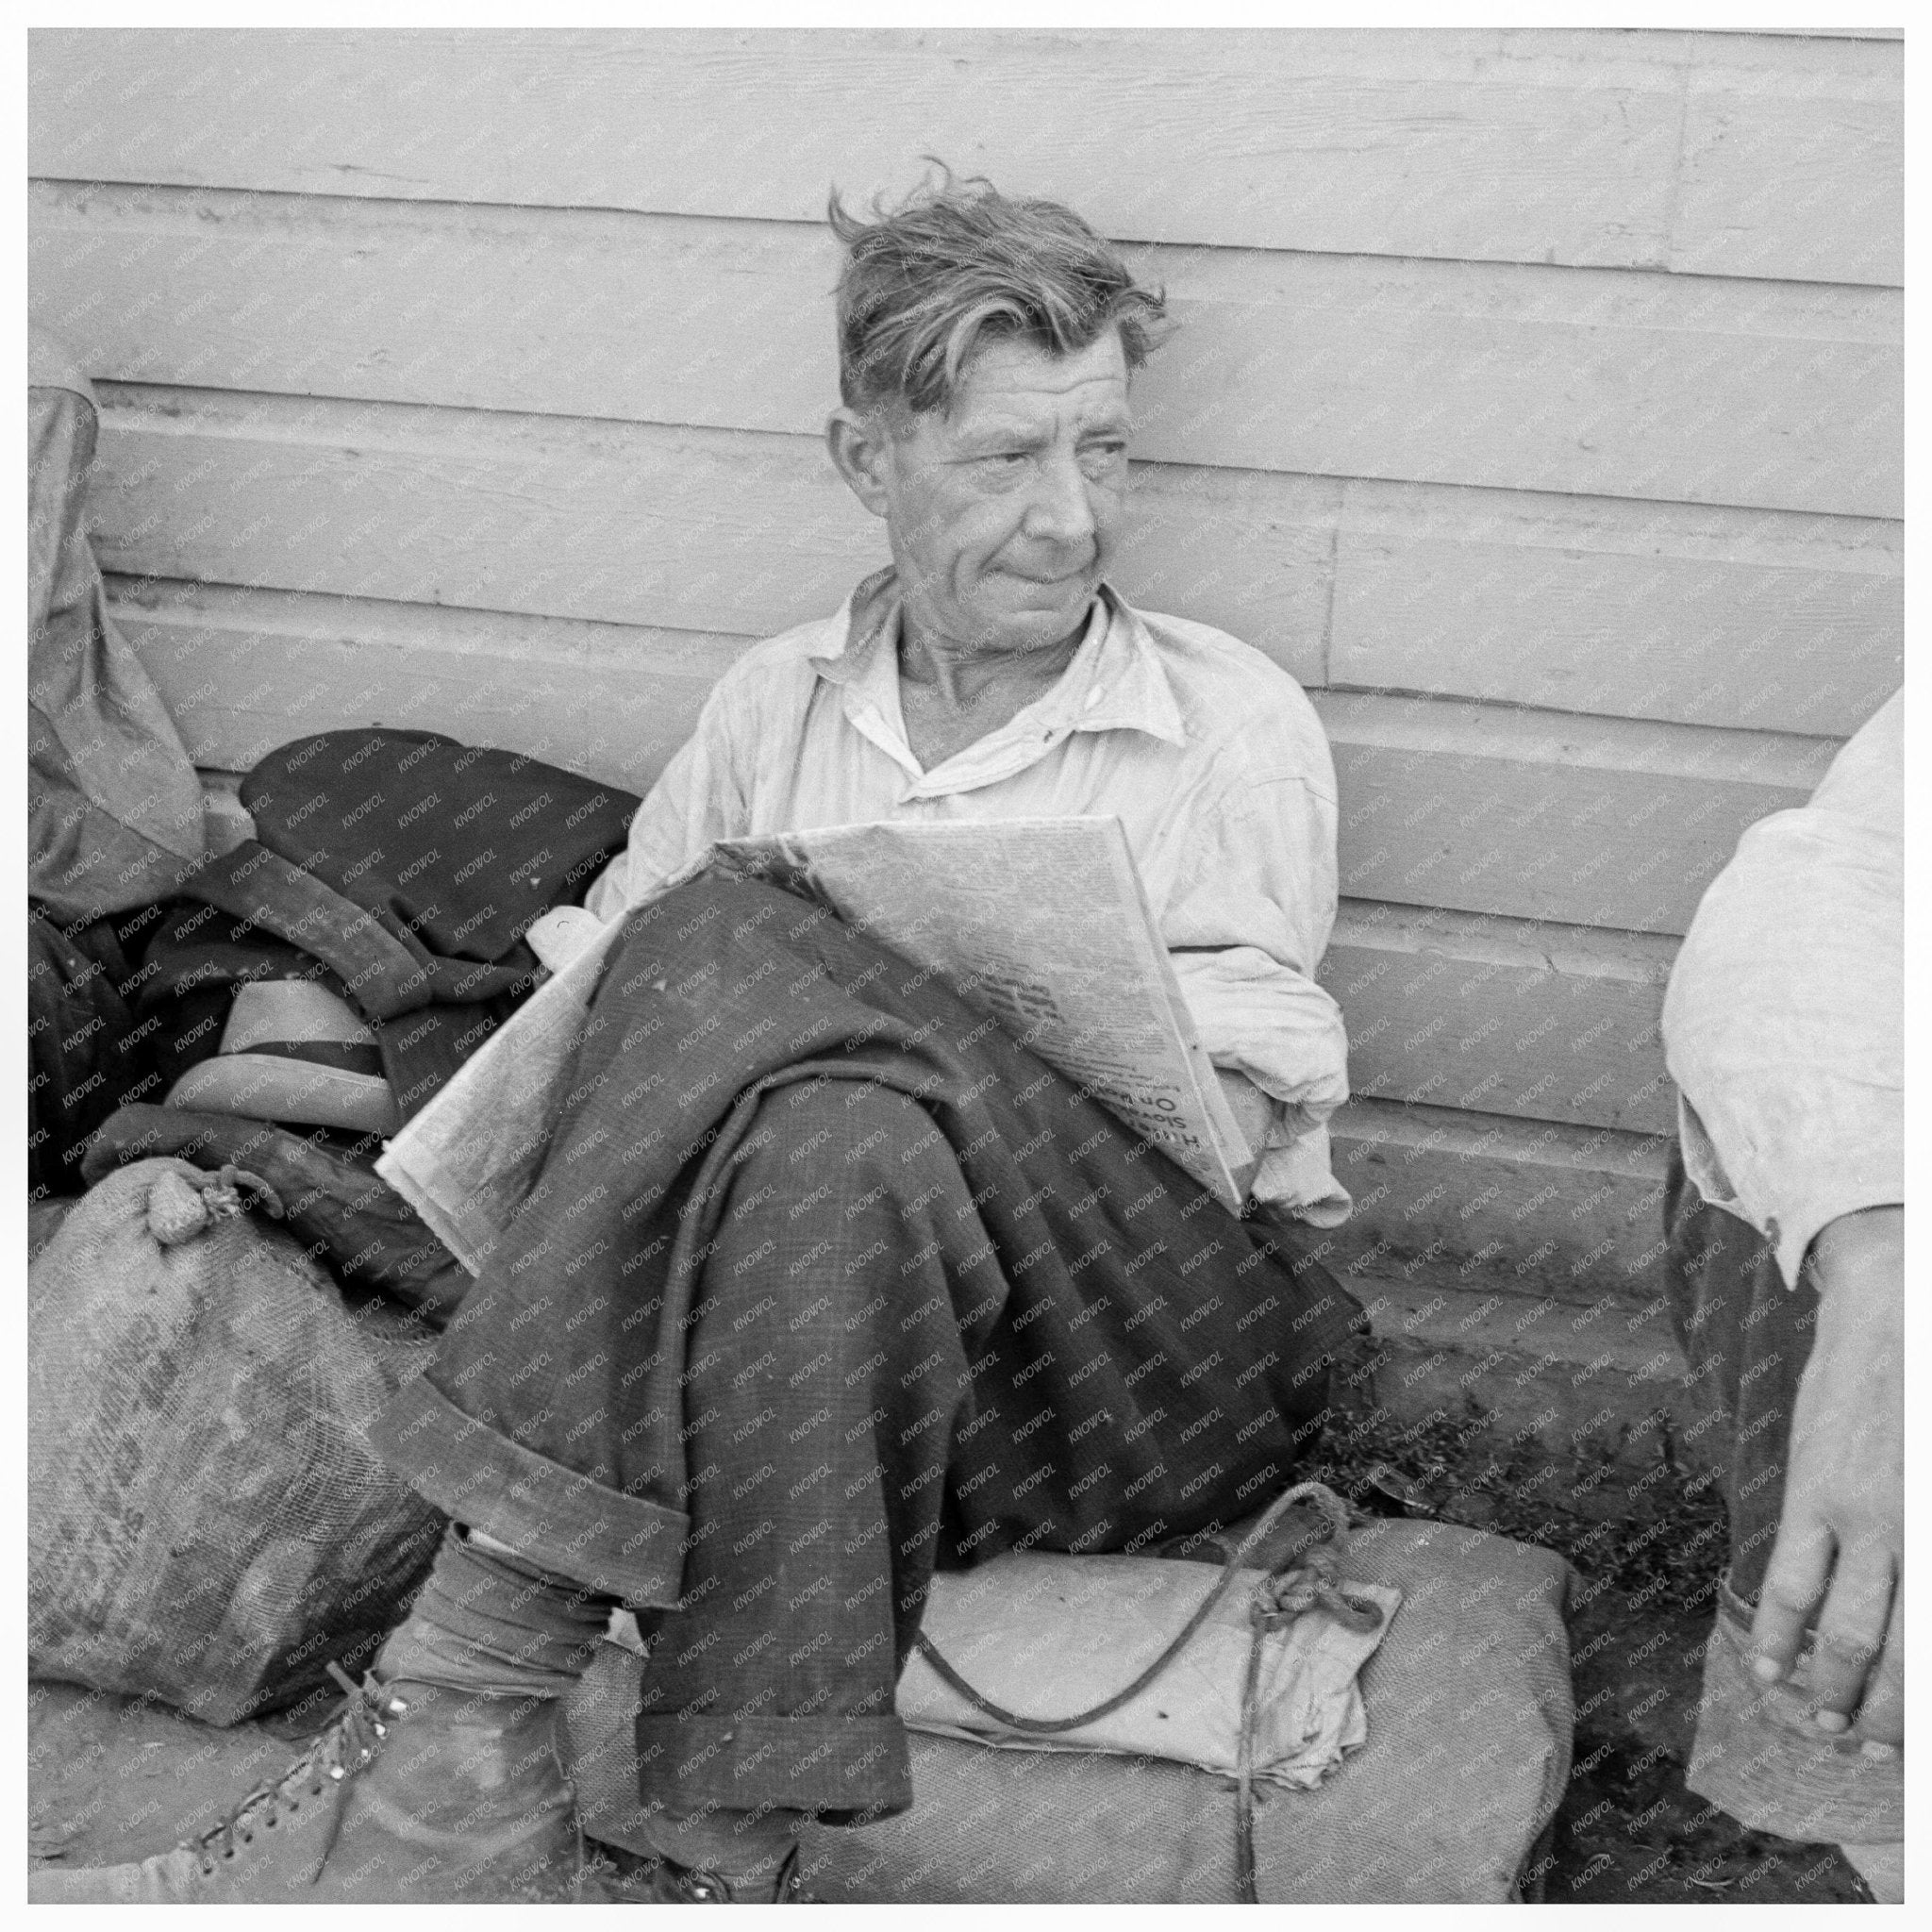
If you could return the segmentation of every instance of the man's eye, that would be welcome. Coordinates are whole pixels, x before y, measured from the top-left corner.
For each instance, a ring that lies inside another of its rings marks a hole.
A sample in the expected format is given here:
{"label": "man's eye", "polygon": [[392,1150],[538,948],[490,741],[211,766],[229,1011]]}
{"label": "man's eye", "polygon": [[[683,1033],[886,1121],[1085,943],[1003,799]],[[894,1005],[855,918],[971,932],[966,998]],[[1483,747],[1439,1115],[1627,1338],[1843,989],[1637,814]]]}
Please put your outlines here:
{"label": "man's eye", "polygon": [[1084,467],[1092,472],[1108,472],[1121,465],[1126,458],[1126,446],[1123,441],[1091,445],[1082,451],[1080,459]]}
{"label": "man's eye", "polygon": [[1024,452],[1001,452],[990,454],[978,458],[979,465],[989,471],[1012,471],[1029,461],[1029,456]]}

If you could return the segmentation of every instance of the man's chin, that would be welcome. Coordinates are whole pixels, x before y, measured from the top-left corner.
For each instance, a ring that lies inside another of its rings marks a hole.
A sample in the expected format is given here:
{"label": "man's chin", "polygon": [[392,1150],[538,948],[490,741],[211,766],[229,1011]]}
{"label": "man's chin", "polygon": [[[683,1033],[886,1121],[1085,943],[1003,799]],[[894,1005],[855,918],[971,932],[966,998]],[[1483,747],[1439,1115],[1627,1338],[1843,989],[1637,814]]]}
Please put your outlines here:
{"label": "man's chin", "polygon": [[986,611],[984,629],[990,641],[1001,649],[1047,649],[1064,641],[1071,631],[1084,625],[1096,590],[1089,579],[1072,579],[1062,584],[1038,585],[1014,579],[1011,590]]}

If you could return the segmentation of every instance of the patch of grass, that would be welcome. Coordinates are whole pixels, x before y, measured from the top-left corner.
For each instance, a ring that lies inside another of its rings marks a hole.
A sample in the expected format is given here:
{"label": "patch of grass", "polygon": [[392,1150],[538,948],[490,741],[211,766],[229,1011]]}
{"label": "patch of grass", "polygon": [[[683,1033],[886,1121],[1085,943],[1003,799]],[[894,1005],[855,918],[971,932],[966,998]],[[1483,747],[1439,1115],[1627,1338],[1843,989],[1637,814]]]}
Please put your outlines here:
{"label": "patch of grass", "polygon": [[[1709,1604],[1727,1556],[1728,1518],[1718,1484],[1674,1461],[1668,1447],[1649,1468],[1632,1467],[1611,1443],[1569,1458],[1499,1429],[1484,1406],[1470,1398],[1460,1417],[1441,1411],[1403,1425],[1380,1410],[1331,1417],[1302,1475],[1324,1481],[1350,1499],[1387,1511],[1396,1507],[1388,1491],[1407,1492],[1412,1512],[1464,1523],[1557,1551],[1571,1561],[1585,1580],[1583,1599],[1611,1588],[1639,1608],[1690,1609]],[[1580,1498],[1602,1491],[1604,1499],[1589,1511],[1576,1507]]]}

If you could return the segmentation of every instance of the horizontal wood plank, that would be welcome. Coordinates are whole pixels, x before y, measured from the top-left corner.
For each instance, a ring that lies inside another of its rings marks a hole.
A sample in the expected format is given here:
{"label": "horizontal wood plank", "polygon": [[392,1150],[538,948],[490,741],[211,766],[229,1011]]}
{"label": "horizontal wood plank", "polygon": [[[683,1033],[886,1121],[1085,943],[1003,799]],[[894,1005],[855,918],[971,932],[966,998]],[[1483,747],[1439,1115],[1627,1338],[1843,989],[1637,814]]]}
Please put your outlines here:
{"label": "horizontal wood plank", "polygon": [[1904,240],[1904,127],[1896,84],[1881,75],[1847,86],[1837,49],[1812,50],[1808,59],[1794,62],[1787,52],[1766,61],[1756,87],[1740,88],[1693,70],[1687,99],[1679,195],[1672,225],[1670,266],[1686,273],[1748,276],[1770,274],[1811,280],[1855,283],[1901,281]]}
{"label": "horizontal wood plank", "polygon": [[1628,272],[1177,250],[1171,256],[1184,332],[1147,366],[1142,401],[1149,455],[1349,476],[1894,518],[1902,506],[1902,299],[1895,291],[1705,280]]}
{"label": "horizontal wood plank", "polygon": [[[1877,516],[1899,513],[1900,302],[1890,291],[1679,280],[1664,275],[1171,248],[1146,251],[1143,272],[1168,286],[1182,332],[1147,368],[1137,390],[1143,456],[1191,464]],[[828,237],[802,226],[576,213],[59,185],[35,191],[34,313],[98,375],[116,379],[817,435],[837,394],[827,292],[837,270]]]}
{"label": "horizontal wood plank", "polygon": [[743,638],[286,593],[118,577],[108,579],[113,617],[154,677],[197,766],[245,771],[274,747],[308,733],[375,724],[438,731],[459,739],[521,751],[641,793],[691,732],[710,686],[748,641]]}
{"label": "horizontal wood plank", "polygon": [[1803,803],[1836,750],[1836,741],[1661,724],[1320,691],[1313,695],[1332,744],[1341,793],[1340,868],[1343,892],[1406,904],[1667,935],[1683,933],[1706,887],[1729,858],[1743,828],[1760,816]]}
{"label": "horizontal wood plank", "polygon": [[1362,1096],[1643,1132],[1674,1131],[1676,1095],[1664,1068],[1658,1019],[1674,943],[1656,936],[1561,927],[1351,900],[1344,902],[1319,976],[1341,1007],[1348,1027],[1350,1090]]}
{"label": "horizontal wood plank", "polygon": [[1343,494],[1327,668],[1330,684],[1414,691],[1627,717],[1849,736],[1903,679],[1903,534],[1896,524],[1350,482]]}
{"label": "horizontal wood plank", "polygon": [[[1010,192],[1061,197],[1114,237],[1214,245],[1632,267],[1666,265],[1680,243],[1712,273],[1900,280],[1895,245],[1833,242],[1827,213],[1757,192],[1795,156],[1846,205],[1884,193],[1901,114],[1898,47],[1851,42],[1755,42],[1714,34],[1433,30],[1260,32],[39,32],[30,43],[30,170],[72,177],[795,220],[817,219],[832,182],[859,197],[910,187],[927,152],[990,174]],[[1713,137],[1679,161],[1688,92],[1719,103]],[[1740,95],[1772,150],[1734,153],[1721,132]],[[1759,101],[1765,70],[1802,76],[1818,101]],[[1697,191],[1686,214],[1676,190],[1684,168]]]}
{"label": "horizontal wood plank", "polygon": [[1335,1173],[1355,1197],[1357,1213],[1335,1233],[1332,1252],[1352,1274],[1399,1283],[1428,1279],[1487,1293],[1635,1312],[1655,1300],[1661,1288],[1662,1195],[1668,1143],[1666,1138],[1514,1120],[1503,1115],[1365,1099],[1351,1101],[1330,1122]]}
{"label": "horizontal wood plank", "polygon": [[836,606],[858,576],[886,559],[879,533],[817,449],[799,439],[564,419],[365,407],[207,392],[107,389],[92,512],[103,565],[125,573],[683,629],[770,633]]}
{"label": "horizontal wood plank", "polygon": [[[1619,1300],[1592,1317],[1590,1308],[1545,1296],[1533,1300],[1500,1291],[1472,1289],[1433,1268],[1424,1268],[1406,1282],[1357,1274],[1353,1284],[1377,1337],[1383,1340],[1443,1350],[1457,1357],[1454,1367],[1467,1370],[1472,1358],[1492,1352],[1504,1357],[1512,1378],[1538,1364],[1543,1374],[1564,1378],[1583,1368],[1657,1383],[1675,1382],[1686,1367],[1660,1294],[1628,1308]],[[1400,1363],[1401,1371],[1412,1368],[1412,1358]]]}

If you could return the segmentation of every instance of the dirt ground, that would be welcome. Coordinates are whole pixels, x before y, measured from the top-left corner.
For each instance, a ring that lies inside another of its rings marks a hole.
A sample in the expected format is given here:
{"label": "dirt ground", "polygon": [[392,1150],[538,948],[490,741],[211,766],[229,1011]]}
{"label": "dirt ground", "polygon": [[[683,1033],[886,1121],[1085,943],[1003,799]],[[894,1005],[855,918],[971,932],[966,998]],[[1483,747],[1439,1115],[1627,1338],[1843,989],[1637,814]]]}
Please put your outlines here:
{"label": "dirt ground", "polygon": [[1831,1845],[1804,1845],[1749,1831],[1688,1790],[1684,1781],[1694,1721],[1703,1651],[1712,1623],[1709,1614],[1634,1606],[1623,1591],[1607,1590],[1572,1619],[1573,1671],[1578,1711],[1570,1790],[1557,1818],[1543,1895],[1545,1903],[1840,1903],[1870,1900],[1862,1880]]}
{"label": "dirt ground", "polygon": [[[1707,1617],[1632,1605],[1626,1595],[1606,1590],[1572,1624],[1578,1708],[1574,1771],[1541,1875],[1544,1903],[1839,1903],[1868,1898],[1857,1876],[1830,1847],[1799,1845],[1746,1831],[1688,1792],[1683,1782]],[[158,1704],[100,1695],[67,1684],[34,1684],[30,1690],[30,1856],[73,1866],[119,1861],[160,1851],[215,1820],[258,1782],[275,1775],[294,1756],[311,1724],[256,1724],[216,1731]]]}
{"label": "dirt ground", "polygon": [[1574,1461],[1554,1460],[1541,1449],[1501,1439],[1474,1400],[1464,1415],[1393,1429],[1372,1412],[1331,1426],[1310,1472],[1368,1506],[1459,1521],[1563,1552],[1578,1572],[1569,1620],[1576,1718],[1571,1778],[1538,1878],[1543,1903],[1871,1903],[1864,1882],[1832,1845],[1804,1845],[1746,1829],[1685,1787],[1715,1591],[1728,1542],[1727,1514],[1712,1473],[1673,1463],[1639,1468],[1619,1460],[1614,1444]]}
{"label": "dirt ground", "polygon": [[[1746,1831],[1684,1787],[1724,1516],[1708,1485],[1679,1472],[1645,1488],[1637,1506],[1623,1488],[1567,1472],[1562,1482],[1525,1478],[1477,1427],[1447,1424],[1390,1438],[1360,1432],[1330,1439],[1321,1473],[1360,1495],[1370,1474],[1403,1491],[1402,1507],[1465,1521],[1564,1550],[1580,1572],[1571,1633],[1577,1715],[1573,1778],[1535,1879],[1544,1903],[1839,1903],[1869,1900],[1862,1882],[1832,1847],[1797,1844]],[[119,1861],[159,1851],[217,1820],[254,1785],[281,1772],[312,1729],[316,1717],[213,1730],[156,1703],[99,1695],[66,1684],[30,1687],[30,1857],[75,1866]],[[616,1897],[634,1860],[615,1852],[607,1874]]]}

